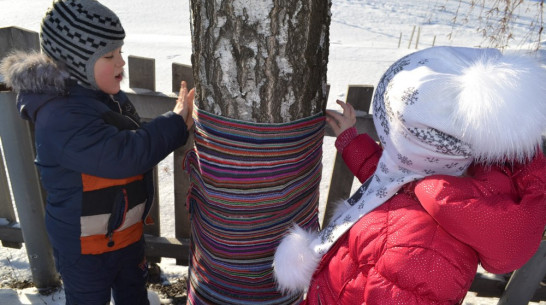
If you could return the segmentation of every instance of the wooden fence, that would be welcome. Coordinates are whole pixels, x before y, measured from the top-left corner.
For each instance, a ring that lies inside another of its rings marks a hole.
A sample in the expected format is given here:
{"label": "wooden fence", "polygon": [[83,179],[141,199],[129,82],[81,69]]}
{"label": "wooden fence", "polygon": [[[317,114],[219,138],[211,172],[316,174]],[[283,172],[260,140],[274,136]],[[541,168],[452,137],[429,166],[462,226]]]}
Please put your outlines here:
{"label": "wooden fence", "polygon": [[[46,288],[58,285],[59,281],[54,266],[49,243],[45,232],[44,211],[45,199],[33,161],[34,157],[33,129],[31,124],[19,118],[15,105],[16,94],[7,90],[0,79],[0,141],[1,145],[0,158],[0,219],[6,219],[8,223],[3,225],[0,220],[0,238],[3,246],[19,248],[25,243],[34,283],[39,288]],[[145,227],[146,254],[152,262],[158,262],[162,257],[175,258],[178,264],[188,265],[189,251],[189,219],[185,205],[186,194],[189,186],[189,178],[180,166],[173,166],[174,177],[172,189],[174,193],[175,238],[160,236],[159,198],[156,202],[151,213],[156,221],[154,225]],[[186,80],[193,88],[192,66],[172,63],[172,93],[167,94],[155,92],[155,60],[136,56],[128,56],[129,88],[149,89],[149,93],[126,92],[144,121],[150,120],[172,109],[174,105],[181,80]],[[546,272],[546,244],[544,240],[536,256],[523,268],[515,272],[499,304],[526,304],[531,299],[538,284]],[[344,163],[340,155],[336,153],[327,200],[323,223],[327,222],[331,212],[332,202],[347,198],[350,194],[354,177]],[[0,60],[12,50],[39,50],[37,33],[14,27],[0,28]],[[358,110],[369,112],[373,91],[373,86],[349,85],[346,100]],[[371,115],[367,114],[357,118],[357,128],[360,133],[366,132],[377,139]],[[186,151],[194,146],[192,137],[187,144],[173,153],[173,164],[181,164]],[[326,126],[326,136],[334,136],[332,131]],[[18,220],[13,206],[17,208]],[[156,179],[158,174],[156,166],[155,171]],[[156,185],[156,194],[160,193]]]}

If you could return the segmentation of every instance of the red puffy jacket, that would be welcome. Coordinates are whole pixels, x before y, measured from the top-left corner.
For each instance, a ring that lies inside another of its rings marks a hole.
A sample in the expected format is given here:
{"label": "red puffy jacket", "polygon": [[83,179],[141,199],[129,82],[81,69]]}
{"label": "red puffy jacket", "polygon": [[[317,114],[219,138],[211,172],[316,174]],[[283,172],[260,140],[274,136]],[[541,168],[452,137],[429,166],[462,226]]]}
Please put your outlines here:
{"label": "red puffy jacket", "polygon": [[[431,176],[405,186],[394,196],[385,203],[360,219],[349,231],[338,240],[324,257],[314,275],[304,304],[369,304],[457,304],[463,299],[473,280],[479,263],[487,270],[494,273],[505,273],[521,267],[537,250],[546,222],[546,164],[544,155],[538,152],[536,158],[526,165],[488,166],[471,165],[465,177],[441,176]],[[343,137],[338,137],[337,146],[350,170],[362,181],[373,174],[381,152],[379,147],[368,135],[359,135],[346,143],[338,143]]]}

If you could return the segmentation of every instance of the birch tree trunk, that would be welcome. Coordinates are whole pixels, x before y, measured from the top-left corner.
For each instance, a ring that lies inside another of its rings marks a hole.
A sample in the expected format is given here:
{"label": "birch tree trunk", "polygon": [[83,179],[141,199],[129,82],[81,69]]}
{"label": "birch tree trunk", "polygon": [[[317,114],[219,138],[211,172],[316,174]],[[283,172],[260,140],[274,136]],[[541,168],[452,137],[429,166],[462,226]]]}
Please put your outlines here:
{"label": "birch tree trunk", "polygon": [[232,0],[191,0],[191,6],[193,17],[193,56],[192,61],[197,94],[196,100],[200,109],[222,116],[251,122],[268,123],[290,122],[323,111],[326,105],[326,76],[328,59],[330,10],[331,0]]}
{"label": "birch tree trunk", "polygon": [[321,173],[322,142],[324,122],[320,114],[326,107],[326,78],[329,42],[330,0],[191,0],[193,52],[192,62],[196,92],[196,105],[199,109],[196,125],[196,154],[188,158],[192,187],[188,197],[191,216],[191,235],[188,304],[256,304],[283,305],[299,303],[302,295],[284,295],[276,289],[272,263],[275,250],[282,237],[294,223],[307,230],[318,230],[318,191]]}

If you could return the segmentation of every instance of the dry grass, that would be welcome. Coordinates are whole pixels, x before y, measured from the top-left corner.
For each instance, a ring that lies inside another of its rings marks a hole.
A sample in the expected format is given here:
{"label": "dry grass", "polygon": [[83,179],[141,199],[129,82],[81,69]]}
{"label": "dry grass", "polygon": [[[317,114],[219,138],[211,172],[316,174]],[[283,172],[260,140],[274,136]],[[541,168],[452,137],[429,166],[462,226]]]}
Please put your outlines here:
{"label": "dry grass", "polygon": [[[544,23],[543,17],[544,7],[544,0],[539,0],[534,4],[529,6],[526,10],[534,9],[534,18],[530,20],[522,20],[518,12],[524,9],[523,4],[529,4],[529,1],[519,0],[445,0],[448,1],[458,1],[458,8],[452,20],[454,25],[459,24],[466,24],[472,19],[478,18],[479,25],[476,29],[483,37],[487,47],[492,47],[502,49],[506,48],[511,41],[515,39],[512,31],[514,24],[519,23],[527,24],[529,30],[527,36],[518,38],[523,41],[524,39],[534,41],[532,48],[535,51],[541,48],[541,41]],[[469,4],[468,8],[465,12],[462,8]],[[536,10],[532,7],[536,5]]]}

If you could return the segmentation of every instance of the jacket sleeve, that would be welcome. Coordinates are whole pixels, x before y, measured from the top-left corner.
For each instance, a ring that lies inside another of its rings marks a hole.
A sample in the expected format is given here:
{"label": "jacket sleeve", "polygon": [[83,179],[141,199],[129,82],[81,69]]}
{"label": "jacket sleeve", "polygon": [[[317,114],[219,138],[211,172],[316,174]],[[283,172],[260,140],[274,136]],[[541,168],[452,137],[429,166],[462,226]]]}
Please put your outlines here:
{"label": "jacket sleeve", "polygon": [[417,184],[415,192],[422,205],[433,218],[448,232],[477,251],[482,265],[488,271],[494,273],[505,273],[521,267],[537,250],[546,224],[546,168],[544,155],[538,152],[534,159],[526,165],[522,164],[484,167],[476,166],[469,168],[469,177],[435,176],[427,177]]}
{"label": "jacket sleeve", "polygon": [[172,112],[165,113],[136,130],[120,130],[116,127],[106,123],[97,110],[73,106],[69,107],[65,106],[49,113],[48,117],[41,113],[42,117],[41,125],[48,129],[44,134],[49,134],[49,142],[57,153],[57,162],[63,167],[75,171],[106,178],[123,178],[141,174],[149,170],[170,153],[185,143],[188,137],[188,132],[184,121],[182,117]]}
{"label": "jacket sleeve", "polygon": [[336,142],[336,147],[341,154],[346,164],[352,173],[358,178],[360,182],[364,182],[367,178],[371,176],[375,170],[381,154],[381,148],[368,134],[361,134],[357,135],[355,128],[351,128],[340,134]]}

